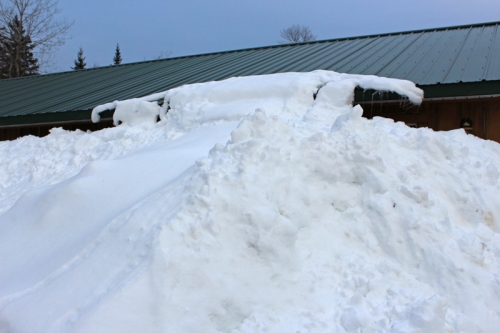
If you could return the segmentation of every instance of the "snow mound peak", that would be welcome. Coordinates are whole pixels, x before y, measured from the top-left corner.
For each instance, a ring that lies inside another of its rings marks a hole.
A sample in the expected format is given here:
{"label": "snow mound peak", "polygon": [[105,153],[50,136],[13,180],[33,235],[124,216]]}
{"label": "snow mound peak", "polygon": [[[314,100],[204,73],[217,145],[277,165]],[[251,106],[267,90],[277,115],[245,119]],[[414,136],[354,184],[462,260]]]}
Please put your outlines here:
{"label": "snow mound peak", "polygon": [[128,100],[117,103],[113,118],[115,126],[123,123],[132,126],[145,123],[148,124],[152,124],[156,123],[157,119],[160,115],[160,106],[155,103],[139,100]]}

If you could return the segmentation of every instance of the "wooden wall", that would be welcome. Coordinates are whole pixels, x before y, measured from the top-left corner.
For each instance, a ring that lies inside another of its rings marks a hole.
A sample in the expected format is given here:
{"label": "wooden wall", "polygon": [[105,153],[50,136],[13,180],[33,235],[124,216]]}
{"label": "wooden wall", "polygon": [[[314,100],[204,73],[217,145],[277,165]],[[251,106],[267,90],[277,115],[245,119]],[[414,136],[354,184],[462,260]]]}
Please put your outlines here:
{"label": "wooden wall", "polygon": [[[414,106],[408,103],[388,102],[370,102],[360,103],[364,110],[364,116],[368,118],[379,116],[390,118],[410,124],[414,124],[415,127],[428,127],[437,131],[459,129],[462,119],[468,118],[473,121],[472,127],[468,132],[481,138],[495,141],[500,143],[500,98],[490,98],[488,99],[448,100],[437,101],[439,100],[424,101],[421,106]],[[44,136],[48,134],[50,129],[54,127],[62,127],[67,130],[74,130],[79,129],[85,131],[89,130],[93,131],[112,126],[112,119],[102,119],[101,122],[95,124],[88,120],[71,122],[45,123],[26,125],[0,126],[0,140],[13,140],[19,137],[27,135]]]}
{"label": "wooden wall", "polygon": [[49,134],[49,130],[55,127],[61,127],[67,130],[73,131],[77,129],[84,131],[88,130],[93,131],[113,126],[111,119],[103,119],[98,123],[93,123],[89,120],[48,123],[43,123],[22,125],[0,126],[0,141],[13,140],[26,135],[32,135],[42,137]]}
{"label": "wooden wall", "polygon": [[438,100],[424,101],[419,107],[406,103],[403,104],[391,102],[368,102],[360,104],[364,110],[364,116],[370,118],[377,116],[385,117],[404,122],[409,125],[413,124],[417,127],[428,127],[438,131],[449,130],[461,128],[462,120],[469,118],[472,122],[472,127],[466,131],[483,139],[493,140],[500,143],[500,98],[490,98],[488,99],[452,100]]}

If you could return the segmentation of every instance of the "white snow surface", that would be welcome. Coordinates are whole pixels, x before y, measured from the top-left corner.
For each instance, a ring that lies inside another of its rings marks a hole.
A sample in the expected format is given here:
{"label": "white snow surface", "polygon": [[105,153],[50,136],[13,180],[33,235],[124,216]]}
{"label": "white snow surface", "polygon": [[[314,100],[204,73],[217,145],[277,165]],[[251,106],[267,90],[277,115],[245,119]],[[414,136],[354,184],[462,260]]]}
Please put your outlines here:
{"label": "white snow surface", "polygon": [[[500,327],[500,144],[465,134],[463,130],[436,132],[426,128],[413,129],[385,118],[364,119],[361,107],[351,105],[355,86],[398,92],[419,104],[423,93],[409,81],[317,71],[248,77],[185,86],[143,98],[106,104],[95,109],[93,120],[105,109],[116,108],[115,122],[123,125],[90,133],[55,129],[45,138],[25,137],[0,145],[0,332],[182,332],[498,332]],[[163,108],[154,102],[164,98]]]}

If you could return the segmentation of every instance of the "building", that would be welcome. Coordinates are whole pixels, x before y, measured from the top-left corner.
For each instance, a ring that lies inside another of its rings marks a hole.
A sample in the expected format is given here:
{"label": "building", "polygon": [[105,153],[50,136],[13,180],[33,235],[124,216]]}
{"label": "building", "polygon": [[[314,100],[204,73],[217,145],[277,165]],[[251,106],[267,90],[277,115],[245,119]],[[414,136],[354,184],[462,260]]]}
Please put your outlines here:
{"label": "building", "polygon": [[327,40],[255,48],[173,58],[6,80],[0,80],[0,140],[8,140],[29,134],[43,136],[53,127],[62,127],[68,129],[94,130],[110,126],[112,113],[102,114],[103,118],[100,123],[94,124],[90,121],[91,110],[97,105],[117,100],[139,97],[166,90],[185,84],[225,79],[230,77],[288,72],[303,72],[322,69],[355,74],[368,74],[409,80],[414,82],[425,91],[425,99],[420,107],[412,106],[390,93],[379,94],[371,91],[356,91],[356,102],[363,105],[366,117],[380,116],[389,117],[415,127],[429,127],[435,130],[447,130],[461,128],[479,137],[500,142],[500,22],[478,24]]}

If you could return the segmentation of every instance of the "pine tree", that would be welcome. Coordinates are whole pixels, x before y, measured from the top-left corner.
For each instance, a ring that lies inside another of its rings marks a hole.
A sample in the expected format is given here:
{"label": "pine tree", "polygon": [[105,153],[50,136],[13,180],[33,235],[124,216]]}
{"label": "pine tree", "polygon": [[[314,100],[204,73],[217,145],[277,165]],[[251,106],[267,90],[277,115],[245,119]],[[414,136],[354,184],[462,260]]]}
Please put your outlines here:
{"label": "pine tree", "polygon": [[30,37],[27,35],[22,23],[16,15],[13,20],[5,27],[0,32],[0,78],[13,78],[25,76],[35,75],[39,74],[39,67],[38,60],[34,57],[33,50],[35,46],[33,44]]}
{"label": "pine tree", "polygon": [[117,65],[121,64],[122,60],[119,44],[118,43],[115,50],[115,54],[113,60],[113,65]]}
{"label": "pine tree", "polygon": [[60,16],[60,10],[58,7],[58,0],[0,0],[0,27],[8,28],[6,27],[17,18],[26,32],[24,36],[29,36],[30,42],[34,47],[37,63],[41,67],[48,71],[53,63],[52,59],[55,51],[64,44],[67,39],[65,36],[73,23],[67,19]]}
{"label": "pine tree", "polygon": [[74,70],[80,70],[85,69],[86,65],[85,61],[85,57],[83,55],[83,49],[81,46],[77,54],[77,58],[78,59],[74,60],[74,67],[70,67]]}

